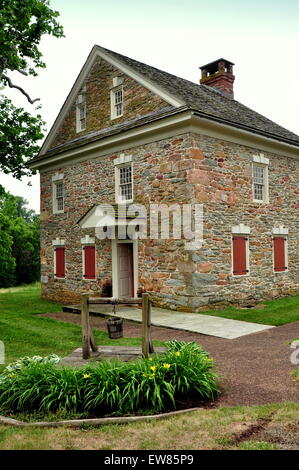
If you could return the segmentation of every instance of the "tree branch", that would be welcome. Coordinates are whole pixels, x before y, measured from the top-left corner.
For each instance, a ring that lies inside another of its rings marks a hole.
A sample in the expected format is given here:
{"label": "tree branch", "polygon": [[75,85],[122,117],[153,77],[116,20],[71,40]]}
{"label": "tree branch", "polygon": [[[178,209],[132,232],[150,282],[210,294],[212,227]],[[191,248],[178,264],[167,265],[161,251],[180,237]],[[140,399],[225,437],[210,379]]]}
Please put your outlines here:
{"label": "tree branch", "polygon": [[18,89],[21,93],[25,95],[28,101],[32,104],[36,103],[35,102],[40,100],[40,98],[39,98],[32,100],[28,94],[26,93],[24,89],[16,85],[14,85],[9,77],[3,74],[2,77],[4,79],[5,79],[10,88],[14,88]]}
{"label": "tree branch", "polygon": [[17,71],[21,74],[26,75],[24,76],[28,76],[28,73],[25,71],[18,69],[15,70]]}

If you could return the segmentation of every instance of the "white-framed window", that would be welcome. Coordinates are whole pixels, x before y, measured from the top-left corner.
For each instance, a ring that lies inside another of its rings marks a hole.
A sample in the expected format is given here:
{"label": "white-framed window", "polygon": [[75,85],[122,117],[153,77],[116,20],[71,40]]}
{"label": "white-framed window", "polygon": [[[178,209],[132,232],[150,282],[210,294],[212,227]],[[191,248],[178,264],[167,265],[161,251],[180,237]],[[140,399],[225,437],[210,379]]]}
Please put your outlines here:
{"label": "white-framed window", "polygon": [[268,174],[268,170],[269,160],[263,156],[263,153],[258,156],[253,156],[252,170],[253,192],[253,202],[265,203],[269,203],[269,193]]}
{"label": "white-framed window", "polygon": [[62,174],[57,174],[52,177],[52,181],[53,203],[53,213],[55,214],[64,212],[64,180],[63,182],[64,175]]}
{"label": "white-framed window", "polygon": [[77,98],[76,105],[76,132],[80,132],[86,129],[86,107],[85,94],[79,94]]}
{"label": "white-framed window", "polygon": [[119,200],[122,202],[132,201],[133,197],[132,176],[132,164],[122,166],[118,168],[119,174]]}
{"label": "white-framed window", "polygon": [[121,86],[116,88],[111,91],[111,119],[115,119],[121,117],[123,114],[124,103],[123,96],[123,87]]}
{"label": "white-framed window", "polygon": [[120,157],[114,160],[115,170],[115,199],[116,203],[124,203],[133,202],[133,170],[132,155],[127,155],[121,154]]}

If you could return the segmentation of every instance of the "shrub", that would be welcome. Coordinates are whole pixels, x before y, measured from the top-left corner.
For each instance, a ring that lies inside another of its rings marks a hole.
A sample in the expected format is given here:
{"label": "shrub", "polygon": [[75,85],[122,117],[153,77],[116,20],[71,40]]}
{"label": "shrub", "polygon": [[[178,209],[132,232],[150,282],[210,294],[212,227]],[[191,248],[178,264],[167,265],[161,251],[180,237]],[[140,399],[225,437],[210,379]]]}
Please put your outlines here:
{"label": "shrub", "polygon": [[33,411],[41,411],[48,412],[65,410],[75,413],[87,412],[99,415],[150,412],[158,412],[169,409],[175,409],[178,401],[188,398],[195,398],[214,399],[219,393],[213,361],[208,357],[208,353],[195,343],[187,343],[179,341],[172,341],[167,343],[168,349],[165,354],[154,355],[148,359],[142,359],[125,363],[118,361],[104,361],[95,366],[89,365],[79,369],[64,367],[56,367],[55,359],[31,360],[21,361],[23,367],[5,370],[0,381],[0,407],[16,412]]}

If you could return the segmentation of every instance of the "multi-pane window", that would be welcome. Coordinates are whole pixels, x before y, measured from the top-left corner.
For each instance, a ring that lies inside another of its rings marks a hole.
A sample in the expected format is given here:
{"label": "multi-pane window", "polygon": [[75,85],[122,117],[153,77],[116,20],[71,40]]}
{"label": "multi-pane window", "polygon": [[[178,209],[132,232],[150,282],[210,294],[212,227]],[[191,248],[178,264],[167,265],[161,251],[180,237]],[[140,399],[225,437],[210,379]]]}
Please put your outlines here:
{"label": "multi-pane window", "polygon": [[268,164],[257,164],[253,163],[252,169],[253,187],[253,201],[267,203],[269,202],[268,175]]}
{"label": "multi-pane window", "polygon": [[80,132],[86,129],[86,109],[85,94],[83,93],[78,95],[76,103],[76,126],[77,132]]}
{"label": "multi-pane window", "polygon": [[56,182],[54,186],[55,190],[55,198],[54,202],[55,206],[55,212],[63,212],[64,210],[64,191],[63,182]]}
{"label": "multi-pane window", "polygon": [[123,89],[122,87],[112,91],[112,110],[111,108],[112,114],[111,118],[116,118],[122,116],[123,114]]}
{"label": "multi-pane window", "polygon": [[78,130],[80,131],[85,130],[86,126],[86,110],[85,103],[78,106]]}
{"label": "multi-pane window", "polygon": [[132,176],[132,175],[132,164],[124,166],[118,168],[119,174],[119,200],[120,202],[131,201],[133,198]]}
{"label": "multi-pane window", "polygon": [[265,197],[265,169],[263,166],[253,165],[253,184],[254,198],[255,200],[264,201]]}

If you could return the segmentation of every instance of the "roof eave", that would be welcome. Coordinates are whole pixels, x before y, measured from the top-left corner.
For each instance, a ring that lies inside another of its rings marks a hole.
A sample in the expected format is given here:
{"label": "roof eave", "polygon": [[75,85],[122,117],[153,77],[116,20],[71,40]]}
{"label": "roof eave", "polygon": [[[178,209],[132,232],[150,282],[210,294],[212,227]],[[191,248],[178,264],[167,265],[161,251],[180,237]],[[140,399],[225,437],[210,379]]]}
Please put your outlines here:
{"label": "roof eave", "polygon": [[213,117],[193,109],[185,109],[176,110],[172,113],[166,116],[160,117],[145,124],[140,124],[129,129],[103,136],[90,142],[83,142],[71,148],[62,148],[53,154],[32,161],[29,166],[33,169],[42,169],[58,163],[62,165],[67,161],[78,161],[78,159],[90,159],[113,152],[122,151],[133,146],[142,145],[155,140],[189,132],[193,132],[253,147],[266,151],[271,151],[277,154],[283,154],[295,158],[299,158],[299,143],[290,141],[267,133],[250,128],[240,124]]}

